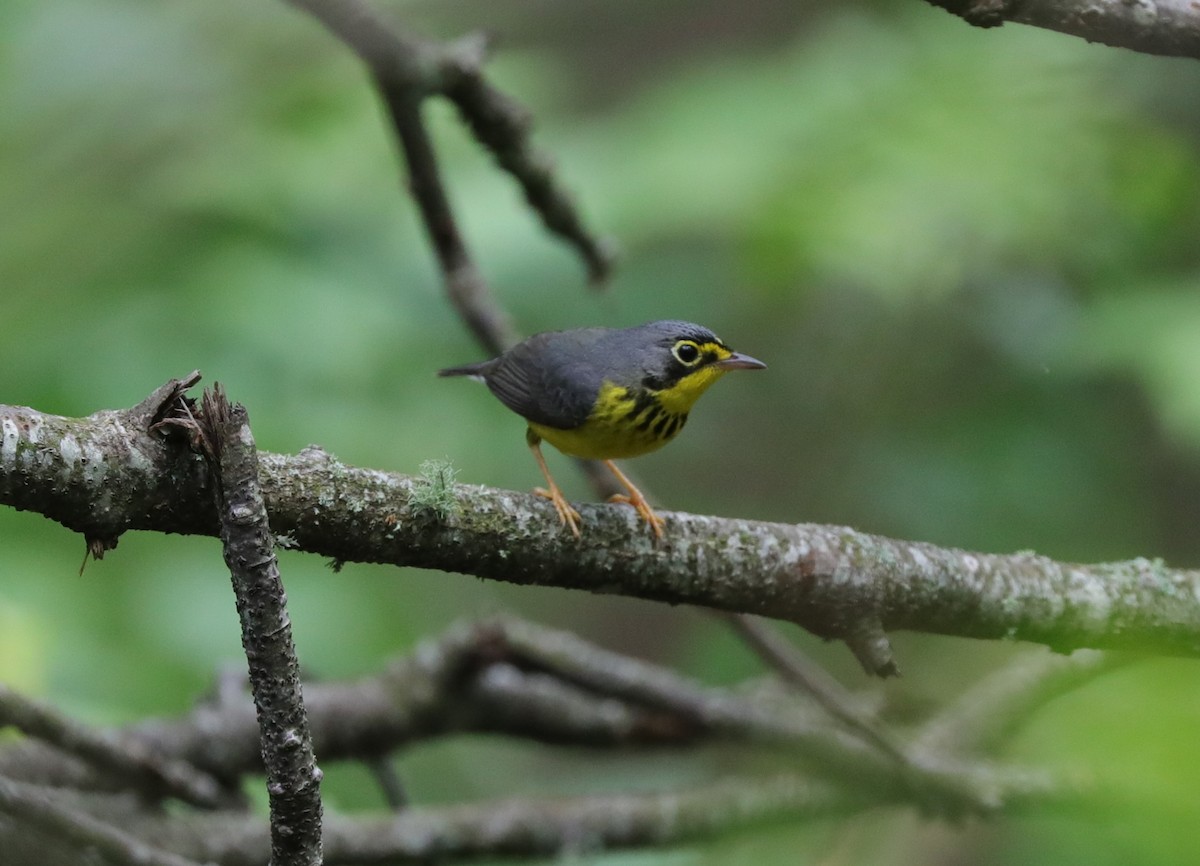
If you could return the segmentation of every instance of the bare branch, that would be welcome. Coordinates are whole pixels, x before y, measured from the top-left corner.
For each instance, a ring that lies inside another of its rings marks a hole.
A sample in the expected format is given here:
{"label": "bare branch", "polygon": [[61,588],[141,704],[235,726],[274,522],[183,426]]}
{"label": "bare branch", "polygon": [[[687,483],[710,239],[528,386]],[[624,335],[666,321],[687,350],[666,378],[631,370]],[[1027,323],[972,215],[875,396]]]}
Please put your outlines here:
{"label": "bare branch", "polygon": [[[305,690],[314,739],[325,760],[370,760],[422,739],[469,732],[501,734],[533,741],[612,749],[633,746],[692,747],[705,742],[736,742],[776,749],[842,786],[870,792],[870,797],[910,798],[935,811],[960,814],[992,810],[1003,805],[994,782],[1026,771],[941,759],[925,754],[896,760],[840,729],[806,697],[772,688],[733,691],[703,687],[671,671],[590,645],[573,635],[518,621],[492,620],[453,628],[437,641],[425,643],[411,658],[395,661],[386,672],[351,683],[315,683]],[[122,739],[202,767],[220,778],[232,780],[261,768],[254,715],[248,702],[200,706],[186,717],[141,723],[121,732]],[[113,787],[80,775],[72,765],[27,745],[0,751],[0,773],[28,781],[93,790]]]}
{"label": "bare branch", "polygon": [[980,751],[989,752],[995,749],[1041,706],[1059,696],[1134,661],[1132,655],[1080,650],[1068,656],[1037,653],[1021,659],[989,675],[923,726],[913,748],[926,753],[942,755]]}
{"label": "bare branch", "polygon": [[992,27],[1008,22],[1020,23],[1080,37],[1087,40],[1155,55],[1200,58],[1200,6],[1192,0],[928,0],[931,4],[942,8],[977,26]]}
{"label": "bare branch", "polygon": [[[418,118],[421,101],[437,93],[453,102],[477,140],[493,154],[499,166],[517,181],[531,206],[551,233],[573,246],[582,259],[594,284],[607,278],[614,260],[613,243],[593,235],[585,225],[572,197],[555,176],[550,158],[535,148],[530,140],[531,116],[518,102],[488,82],[481,71],[487,55],[487,40],[476,34],[446,45],[410,36],[380,17],[363,0],[287,0],[313,15],[361,57],[368,67],[390,112],[406,156],[413,190],[442,267],[448,290],[459,304],[472,296],[456,297],[460,280],[471,293],[487,293],[481,277],[470,263],[454,225],[429,148],[427,154],[419,153],[427,136]],[[500,329],[481,339],[504,347],[512,342],[505,322]],[[478,337],[478,316],[495,306],[485,302],[474,308],[468,318]]]}
{"label": "bare branch", "polygon": [[[968,637],[1034,641],[1065,651],[1079,647],[1120,648],[1193,656],[1200,651],[1200,572],[1169,568],[1156,559],[1091,565],[1062,564],[1029,552],[1006,555],[980,554],[869,535],[845,527],[780,524],[675,513],[664,514],[668,530],[665,543],[654,545],[627,510],[602,505],[580,506],[589,530],[581,542],[561,532],[552,508],[537,497],[471,486],[454,488],[463,511],[447,522],[412,521],[407,504],[412,480],[353,468],[310,453],[307,460],[264,455],[264,486],[275,523],[304,549],[339,558],[438,568],[521,584],[558,586],[750,613],[796,622],[821,637],[839,639],[858,634],[867,619],[888,630],[907,629]],[[336,492],[337,503],[323,507],[317,491]],[[370,514],[395,515],[396,523],[371,520]]]}
{"label": "bare branch", "polygon": [[[482,857],[499,858],[567,857],[619,850],[679,845],[785,822],[797,822],[858,813],[870,807],[902,804],[893,790],[876,790],[850,795],[832,785],[783,771],[770,776],[736,777],[657,792],[546,799],[513,799],[442,808],[412,808],[396,815],[362,818],[331,816],[326,825],[325,846],[327,862],[351,866],[358,864],[453,862]],[[226,866],[260,866],[267,861],[271,846],[261,820],[244,813],[198,813],[185,819],[133,809],[121,803],[122,811],[110,816],[130,833],[197,860],[212,860]],[[990,781],[1009,814],[1068,814],[1107,806],[1096,794],[1050,783],[1045,773],[997,773]]]}
{"label": "bare branch", "polygon": [[30,737],[38,739],[89,762],[105,773],[111,774],[148,797],[173,796],[191,804],[209,808],[231,804],[232,797],[213,778],[187,763],[164,756],[134,741],[124,742],[76,722],[53,708],[31,700],[0,684],[0,729],[9,724]]}
{"label": "bare branch", "polygon": [[[580,827],[603,848],[673,843],[769,821],[857,811],[871,806],[911,803],[945,814],[1094,809],[1110,802],[1112,791],[1093,781],[1082,784],[1056,773],[921,755],[898,763],[830,724],[829,718],[796,694],[773,688],[734,691],[702,687],[670,671],[589,645],[572,635],[521,622],[493,620],[456,627],[377,676],[350,683],[317,683],[306,689],[314,737],[327,760],[368,760],[421,738],[469,731],[499,733],[538,741],[614,747],[734,742],[777,750],[781,762],[798,762],[821,779],[796,775],[733,779],[679,792],[589,799],[552,805],[535,801],[515,801],[441,810],[410,809],[395,820],[326,822],[325,852],[329,862],[374,862],[439,852],[448,857],[544,853],[565,844]],[[264,862],[269,844],[261,820],[229,812],[162,818],[134,800],[75,796],[64,804],[86,803],[94,815],[187,856],[248,864]],[[199,707],[186,717],[139,724],[121,731],[122,739],[199,764],[221,778],[232,779],[259,769],[257,729],[249,702],[224,701]],[[30,743],[0,749],[0,773],[23,778],[32,766],[40,783],[91,788],[67,766],[65,776],[51,775],[54,759]],[[740,800],[749,810],[728,810],[735,791],[760,792]],[[673,819],[685,812],[699,823],[680,825]],[[552,848],[524,848],[534,836]],[[622,833],[635,820],[645,833]]]}
{"label": "bare branch", "polygon": [[442,270],[445,290],[459,316],[489,353],[496,356],[518,340],[508,317],[495,301],[484,277],[470,255],[456,221],[441,179],[436,156],[420,113],[420,103],[406,90],[395,91],[384,88],[383,94],[408,164],[410,187]]}
{"label": "bare branch", "polygon": [[908,762],[903,750],[889,732],[875,720],[858,711],[852,698],[838,682],[774,630],[754,618],[738,614],[727,614],[724,618],[751,648],[787,682],[810,696],[835,719],[902,766]]}
{"label": "bare branch", "polygon": [[260,488],[257,456],[245,407],[230,404],[219,384],[204,395],[199,431],[213,479],[212,493],[220,519],[224,558],[229,568],[242,627],[242,637],[261,736],[261,751],[266,772],[271,818],[271,863],[275,866],[319,866],[322,861],[320,780],[301,692],[299,672],[286,605],[286,598],[274,552],[274,542]]}
{"label": "bare branch", "polygon": [[9,816],[21,824],[38,828],[51,838],[69,842],[81,850],[94,850],[104,856],[106,861],[121,866],[202,866],[197,861],[149,844],[141,838],[87,813],[64,805],[57,801],[51,792],[0,777],[0,814]]}
{"label": "bare branch", "polygon": [[485,79],[482,73],[488,43],[481,36],[452,45],[446,56],[447,87],[444,94],[452,100],[478,140],[491,151],[498,165],[519,181],[529,204],[540,216],[547,229],[574,245],[587,266],[589,278],[593,284],[601,284],[608,278],[616,259],[616,245],[611,239],[594,236],[584,225],[578,208],[569,192],[558,183],[554,171],[554,162],[548,155],[534,148],[530,141],[531,119],[525,109]]}
{"label": "bare branch", "polygon": [[[454,571],[520,584],[557,586],[707,607],[793,621],[822,637],[839,640],[859,634],[864,624],[967,637],[1034,641],[1064,651],[1083,647],[1124,649],[1194,657],[1200,653],[1200,573],[1145,559],[1094,565],[1063,564],[1027,551],[1006,555],[982,554],[874,536],[841,526],[792,525],[666,512],[667,539],[655,546],[628,509],[603,505],[580,505],[588,530],[581,541],[562,532],[552,506],[535,496],[474,486],[453,486],[461,511],[443,522],[413,505],[414,478],[348,466],[316,448],[294,456],[260,454],[259,473],[272,527],[295,547],[343,561],[385,562]],[[130,426],[128,414],[105,412],[75,420],[0,405],[0,503],[37,511],[91,537],[135,529],[215,535],[216,519],[191,455]]]}
{"label": "bare branch", "polygon": [[[707,739],[782,745],[823,761],[840,773],[887,775],[894,769],[868,752],[856,738],[830,733],[827,717],[789,692],[740,693],[705,688],[669,670],[596,647],[571,634],[519,621],[495,619],[455,626],[438,639],[424,642],[412,656],[395,660],[383,672],[351,682],[319,682],[306,685],[305,700],[315,744],[325,760],[361,760],[383,755],[425,739],[468,732],[501,734],[535,741],[601,748],[689,745]],[[247,699],[203,703],[185,717],[146,721],[120,731],[120,739],[197,766],[224,780],[262,770],[255,710]],[[0,773],[41,784],[108,790],[114,787],[84,773],[62,755],[56,760],[36,744],[26,743],[0,751]],[[840,750],[841,757],[821,757]]]}
{"label": "bare branch", "polygon": [[391,810],[397,812],[401,811],[408,806],[408,794],[398,772],[388,755],[370,759],[366,763],[367,768],[378,785],[386,803]]}

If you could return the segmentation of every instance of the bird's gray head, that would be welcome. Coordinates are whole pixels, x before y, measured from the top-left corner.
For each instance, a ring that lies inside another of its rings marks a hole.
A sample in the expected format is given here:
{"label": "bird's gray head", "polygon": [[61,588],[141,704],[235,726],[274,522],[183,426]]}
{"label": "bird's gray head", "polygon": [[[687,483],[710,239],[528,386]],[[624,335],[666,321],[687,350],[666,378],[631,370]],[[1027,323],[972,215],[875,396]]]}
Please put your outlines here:
{"label": "bird's gray head", "polygon": [[707,327],[684,321],[666,320],[653,322],[620,333],[627,336],[625,349],[630,356],[637,355],[641,363],[642,380],[638,384],[653,391],[669,391],[682,384],[685,395],[690,395],[689,404],[724,372],[733,369],[763,369],[766,365],[751,357],[734,352]]}

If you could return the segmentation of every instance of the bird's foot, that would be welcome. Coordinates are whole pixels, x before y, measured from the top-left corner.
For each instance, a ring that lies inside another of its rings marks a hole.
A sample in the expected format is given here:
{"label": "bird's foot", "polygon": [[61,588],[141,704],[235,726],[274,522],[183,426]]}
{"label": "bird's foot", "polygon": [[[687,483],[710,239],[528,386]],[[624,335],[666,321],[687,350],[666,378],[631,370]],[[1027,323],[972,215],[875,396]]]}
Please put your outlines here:
{"label": "bird's foot", "polygon": [[557,486],[553,485],[549,489],[538,487],[533,490],[534,494],[547,499],[553,504],[560,518],[560,523],[568,526],[576,538],[581,537],[579,525],[581,518],[580,514],[568,503]]}
{"label": "bird's foot", "polygon": [[659,541],[664,537],[664,522],[654,511],[641,493],[631,486],[632,495],[616,494],[609,498],[609,503],[622,503],[631,505],[650,527]]}

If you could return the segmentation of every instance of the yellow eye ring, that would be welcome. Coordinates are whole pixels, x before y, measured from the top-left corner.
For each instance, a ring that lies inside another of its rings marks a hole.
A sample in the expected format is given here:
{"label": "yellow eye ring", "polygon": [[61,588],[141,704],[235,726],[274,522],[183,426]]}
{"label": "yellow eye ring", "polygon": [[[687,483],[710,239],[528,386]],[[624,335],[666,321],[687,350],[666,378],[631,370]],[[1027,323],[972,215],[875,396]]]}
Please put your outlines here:
{"label": "yellow eye ring", "polygon": [[672,353],[677,360],[686,366],[693,366],[699,362],[702,354],[699,346],[695,342],[687,340],[680,340],[672,348]]}

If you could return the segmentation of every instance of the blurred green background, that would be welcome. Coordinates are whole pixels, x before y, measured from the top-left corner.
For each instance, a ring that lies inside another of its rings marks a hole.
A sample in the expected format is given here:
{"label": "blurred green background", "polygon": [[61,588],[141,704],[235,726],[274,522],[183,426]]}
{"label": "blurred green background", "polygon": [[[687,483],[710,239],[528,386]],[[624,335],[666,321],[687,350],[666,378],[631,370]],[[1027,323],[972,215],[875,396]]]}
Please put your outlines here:
{"label": "blurred green background", "polygon": [[[771,366],[767,374],[729,378],[706,397],[681,440],[632,467],[665,508],[778,520],[848,523],[863,530],[987,551],[1029,550],[1076,561],[1159,555],[1173,566],[1200,565],[1200,67],[1195,62],[1147,57],[1019,26],[981,32],[914,0],[848,3],[497,0],[487,4],[425,0],[384,7],[421,33],[449,37],[484,26],[501,38],[491,75],[536,113],[538,143],[552,153],[595,227],[619,238],[625,257],[607,293],[586,290],[580,263],[544,234],[515,189],[439,104],[428,109],[460,220],[483,269],[522,331],[678,317],[700,321]],[[198,368],[248,406],[260,448],[289,453],[315,442],[350,463],[412,473],[426,458],[450,458],[464,481],[526,490],[540,479],[524,448],[521,423],[481,389],[433,378],[436,368],[482,357],[445,302],[378,104],[355,59],[315,24],[281,2],[6,1],[0,17],[0,401],[71,416],[134,404],[166,379]],[[0,509],[0,678],[100,723],[185,711],[222,667],[243,665],[229,583],[216,540],[133,534],[78,578],[83,541],[41,517]],[[759,673],[748,653],[702,612],[552,590],[517,589],[458,576],[350,564],[337,574],[312,555],[281,555],[302,662],[324,678],[364,673],[458,618],[512,611],[723,684]],[[662,855],[611,857],[611,863],[1108,864],[1192,862],[1200,831],[1139,814],[1118,822],[1052,816],[949,827],[901,811],[772,830]],[[1041,765],[1092,770],[1163,798],[1194,797],[1200,700],[1195,661],[1153,660],[1069,695],[1032,719],[1008,754]],[[474,740],[416,748],[397,761],[417,803],[693,784],[739,768],[720,756],[621,758]],[[897,706],[934,707],[1014,655],[1042,649],[898,634],[903,681],[872,686],[840,646],[794,637],[851,687],[880,687]],[[327,795],[335,809],[381,808],[364,770],[328,766]],[[590,495],[562,458],[550,456],[570,497]]]}

